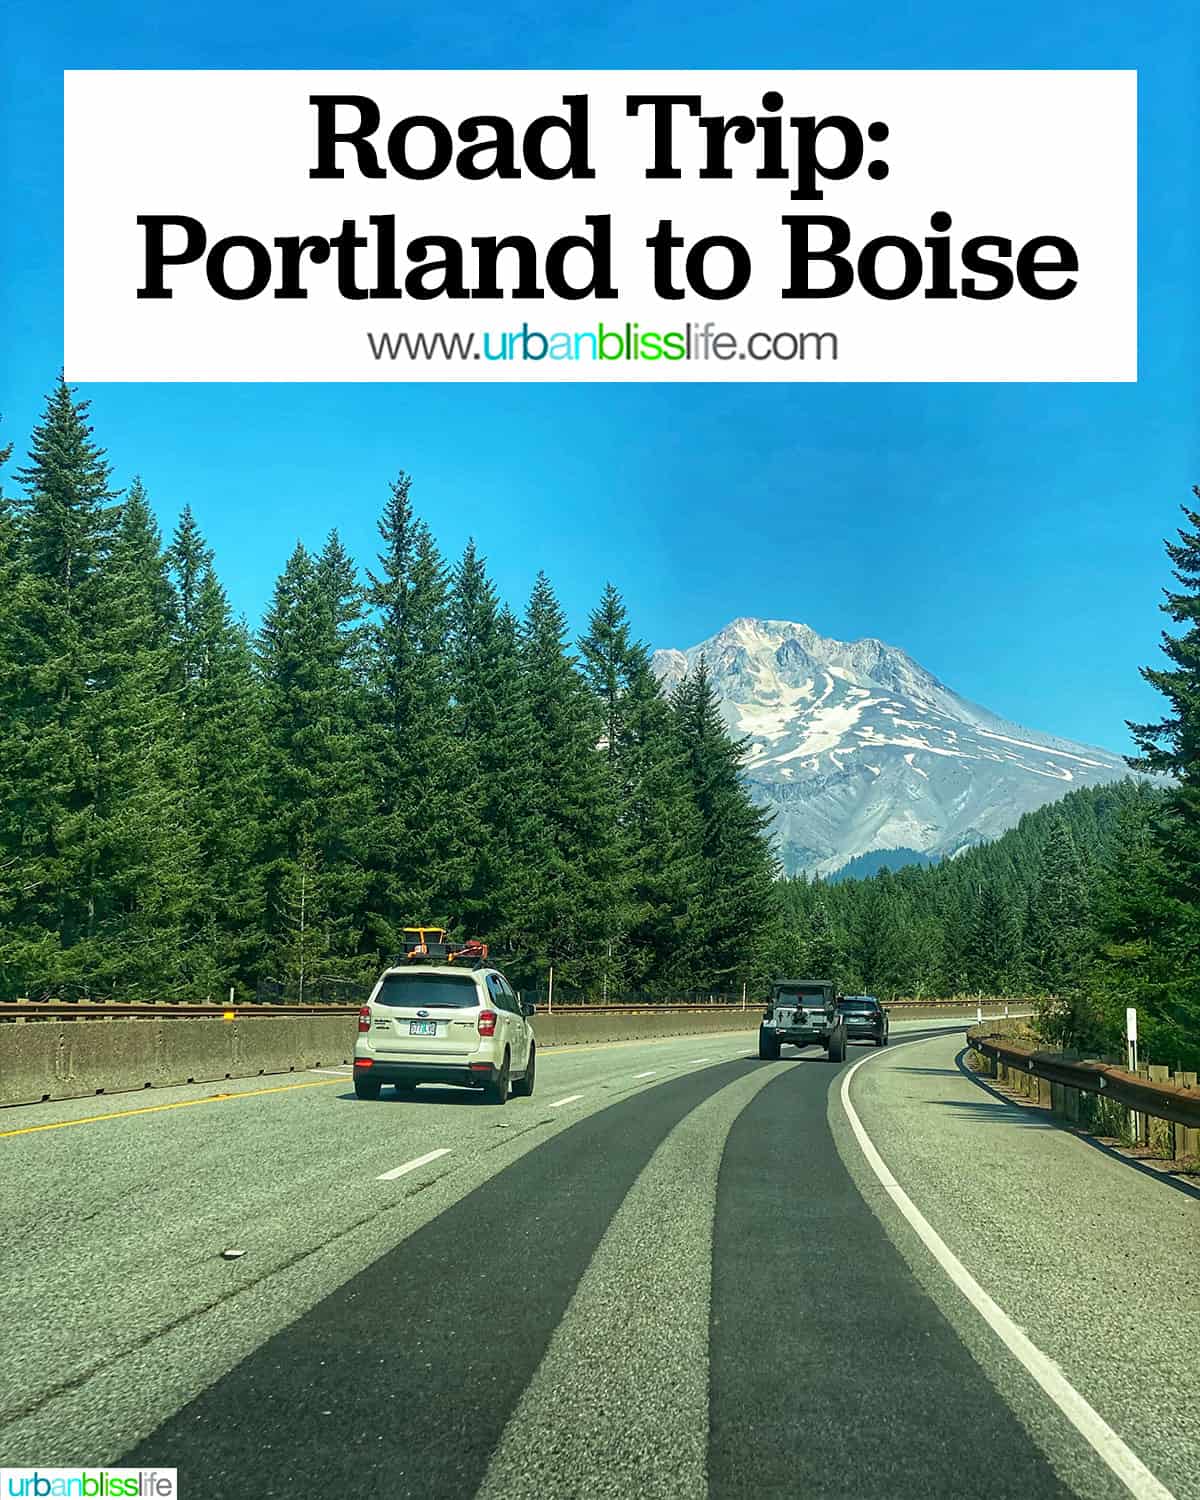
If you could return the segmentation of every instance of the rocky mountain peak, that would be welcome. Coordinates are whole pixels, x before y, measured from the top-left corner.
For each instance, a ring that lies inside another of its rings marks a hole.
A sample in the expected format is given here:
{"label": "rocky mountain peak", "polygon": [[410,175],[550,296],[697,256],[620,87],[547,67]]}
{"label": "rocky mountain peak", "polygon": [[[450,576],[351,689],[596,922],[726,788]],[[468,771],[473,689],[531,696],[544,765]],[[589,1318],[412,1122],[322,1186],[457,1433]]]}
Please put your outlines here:
{"label": "rocky mountain peak", "polygon": [[953,691],[901,649],[871,636],[848,642],[823,637],[805,623],[740,617],[692,648],[656,651],[651,662],[669,689],[704,657],[731,731],[749,740],[747,779],[756,802],[773,810],[781,855],[788,872],[833,873],[853,857],[884,849],[912,849],[935,856],[953,855],[974,841],[998,836],[1031,810],[1080,786],[1121,779],[1128,769],[1120,756],[1010,723]]}

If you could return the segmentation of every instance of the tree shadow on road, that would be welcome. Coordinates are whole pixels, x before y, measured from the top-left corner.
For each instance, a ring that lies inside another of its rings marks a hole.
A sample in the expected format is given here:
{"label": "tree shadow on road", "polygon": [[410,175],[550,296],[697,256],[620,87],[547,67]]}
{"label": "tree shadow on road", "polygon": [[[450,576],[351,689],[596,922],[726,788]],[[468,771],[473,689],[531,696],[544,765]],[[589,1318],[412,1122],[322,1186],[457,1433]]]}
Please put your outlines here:
{"label": "tree shadow on road", "polygon": [[[1200,1201],[1200,1187],[1178,1178],[1169,1171],[1149,1166],[1052,1114],[1044,1108],[1005,1096],[965,1065],[965,1058],[969,1048],[963,1048],[955,1058],[957,1071],[999,1104],[1008,1107],[1005,1116],[1010,1123],[1016,1117],[1023,1117],[1025,1123],[1063,1132],[1124,1167],[1138,1172],[1160,1184]],[[971,1105],[964,1101],[959,1107],[974,1109],[980,1114],[994,1112],[994,1119],[1002,1116],[993,1105]],[[941,1101],[951,1107],[955,1106],[953,1101]]]}
{"label": "tree shadow on road", "polygon": [[1000,1124],[1012,1127],[1046,1130],[1056,1128],[1056,1122],[1032,1111],[1010,1111],[997,1106],[1010,1102],[1002,1099],[994,1103],[965,1100],[943,1100],[929,1101],[944,1109],[956,1111],[962,1116],[969,1118],[973,1117],[981,1123]]}

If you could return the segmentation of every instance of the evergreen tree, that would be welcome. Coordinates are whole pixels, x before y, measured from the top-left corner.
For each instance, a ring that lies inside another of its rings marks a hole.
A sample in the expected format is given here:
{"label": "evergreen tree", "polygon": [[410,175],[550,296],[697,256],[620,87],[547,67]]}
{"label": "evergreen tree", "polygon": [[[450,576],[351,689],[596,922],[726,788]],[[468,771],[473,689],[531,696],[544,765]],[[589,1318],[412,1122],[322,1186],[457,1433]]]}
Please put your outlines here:
{"label": "evergreen tree", "polygon": [[204,581],[211,571],[213,555],[205,543],[190,507],[184,507],[165,559],[175,588],[174,616],[177,624],[176,638],[181,678],[187,685],[197,681],[203,674],[203,661],[196,653],[202,648],[199,618],[201,593]]}
{"label": "evergreen tree", "polygon": [[692,980],[686,954],[702,890],[699,817],[683,775],[684,757],[667,703],[652,672],[647,647],[633,638],[621,594],[609,583],[580,643],[582,672],[596,699],[600,715],[600,742],[609,765],[608,790],[614,800],[611,814],[627,879],[627,935],[609,980],[664,994],[687,989]]}
{"label": "evergreen tree", "polygon": [[267,922],[276,954],[286,969],[284,934],[298,881],[304,887],[306,930],[319,929],[321,950],[345,977],[374,966],[361,958],[372,946],[366,938],[370,793],[365,744],[366,709],[362,679],[361,595],[351,563],[334,532],[317,558],[298,544],[279,582],[261,634],[260,656],[266,691],[266,722],[270,756],[268,820],[273,858],[267,881]]}
{"label": "evergreen tree", "polygon": [[1186,917],[1186,904],[1170,894],[1170,878],[1160,841],[1164,797],[1141,785],[1136,795],[1120,812],[1115,836],[1107,852],[1097,894],[1097,922],[1100,938],[1100,952],[1095,973],[1110,1054],[1121,1058],[1126,1008],[1133,1006],[1139,1010],[1139,1030],[1146,1056],[1184,1067],[1200,1053],[1200,1047],[1184,1026],[1170,1025],[1164,1005],[1179,972],[1176,932]]}
{"label": "evergreen tree", "polygon": [[531,747],[537,817],[528,826],[523,862],[535,877],[513,917],[527,963],[539,972],[552,963],[561,982],[582,987],[612,977],[621,957],[627,917],[627,895],[613,810],[613,794],[607,758],[597,749],[602,727],[595,703],[564,644],[566,622],[548,579],[539,573],[521,630],[521,660],[532,733]]}
{"label": "evergreen tree", "polygon": [[648,668],[648,653],[642,644],[632,639],[626,611],[619,592],[610,582],[606,587],[600,604],[590,617],[588,634],[580,640],[581,664],[584,676],[600,703],[602,742],[610,761],[618,761],[621,755],[626,734],[625,704],[632,679]]}
{"label": "evergreen tree", "polygon": [[[23,578],[19,528],[15,506],[0,483],[0,996],[10,996],[27,981],[33,950],[48,938],[30,926],[24,906],[31,892],[26,888],[27,872],[20,846],[20,812],[27,791],[21,775],[25,762],[22,717],[26,686],[23,664],[26,653],[21,625]],[[0,469],[7,465],[12,453],[12,444],[0,445]]]}
{"label": "evergreen tree", "polygon": [[1051,820],[1031,891],[1026,937],[1027,960],[1034,985],[1045,997],[1040,1006],[1039,1022],[1044,1035],[1064,1046],[1075,1047],[1094,1041],[1097,1029],[1094,1007],[1086,987],[1088,965],[1093,951],[1090,904],[1083,863],[1071,829],[1061,814]]}
{"label": "evergreen tree", "polygon": [[533,733],[522,674],[517,626],[512,616],[503,610],[473,540],[453,573],[449,592],[446,662],[453,709],[451,719],[456,740],[458,830],[464,857],[457,906],[466,935],[476,934],[490,941],[499,952],[515,939],[508,916],[519,906],[523,889],[537,876],[527,862],[528,835],[538,816],[532,752]]}
{"label": "evergreen tree", "polygon": [[981,882],[976,888],[965,957],[968,989],[991,996],[1009,994],[1019,957],[1020,931],[1017,912],[997,882]]}
{"label": "evergreen tree", "polygon": [[98,662],[83,723],[92,754],[93,794],[90,840],[95,882],[91,976],[105,988],[138,996],[164,988],[177,993],[188,986],[200,955],[183,921],[197,873],[197,849],[188,814],[193,769],[185,750],[173,646],[174,610],[160,534],[141,483],[135,479],[124,502],[104,572],[104,587],[92,622]]}
{"label": "evergreen tree", "polygon": [[264,958],[264,894],[266,755],[260,686],[255,673],[252,647],[245,627],[233,619],[227,596],[214,571],[212,557],[190,512],[184,510],[167,555],[176,592],[174,645],[176,678],[181,684],[182,736],[192,776],[189,816],[197,848],[197,864],[186,921],[205,960],[194,972],[199,992],[224,994],[230,985],[243,994],[252,993]]}
{"label": "evergreen tree", "polygon": [[[1138,1023],[1150,1047],[1162,1049],[1170,1060],[1195,1066],[1200,1058],[1200,511],[1182,507],[1186,525],[1178,530],[1178,541],[1165,544],[1177,588],[1167,590],[1160,609],[1183,630],[1176,636],[1164,631],[1161,646],[1171,666],[1141,669],[1143,678],[1166,698],[1169,712],[1158,723],[1130,725],[1142,755],[1131,763],[1137,768],[1166,774],[1173,778],[1158,819],[1150,826],[1149,844],[1139,867],[1139,880],[1152,888],[1141,893],[1145,942],[1156,956],[1157,983],[1142,970],[1141,991],[1146,1024]],[[1118,932],[1125,926],[1126,950],[1135,969],[1146,951],[1128,947],[1128,907],[1117,919]],[[1159,960],[1169,953],[1169,971],[1165,972]],[[1200,486],[1192,492],[1200,500]]]}
{"label": "evergreen tree", "polygon": [[92,711],[95,688],[103,669],[94,624],[105,604],[103,575],[117,518],[106,455],[93,441],[85,404],[60,379],[31,438],[28,464],[17,476],[26,493],[14,508],[20,572],[7,620],[16,655],[7,676],[5,765],[7,785],[0,809],[0,866],[7,872],[9,917],[3,964],[19,986],[42,988],[87,975],[94,963],[98,908],[104,883],[95,825],[99,772]]}
{"label": "evergreen tree", "polygon": [[367,600],[372,612],[367,665],[372,733],[370,891],[371,936],[375,947],[389,954],[399,951],[403,926],[433,921],[454,926],[468,875],[462,816],[463,767],[451,715],[450,676],[446,653],[448,610],[446,570],[427,526],[412,512],[410,477],[402,472],[393,484],[378,527],[383,542],[378,573],[370,573]]}
{"label": "evergreen tree", "polygon": [[743,982],[757,982],[766,977],[767,955],[778,948],[780,912],[773,887],[779,869],[767,835],[770,815],[754,807],[741,775],[748,742],[730,738],[723,722],[704,658],[679,684],[671,700],[676,733],[683,755],[682,771],[699,821],[699,854],[702,870],[700,897],[688,961],[699,987],[733,991]]}
{"label": "evergreen tree", "polygon": [[824,888],[815,884],[800,939],[802,956],[800,966],[804,974],[819,978],[828,978],[844,989],[846,978],[846,957],[844,936],[835,927],[831,918]]}

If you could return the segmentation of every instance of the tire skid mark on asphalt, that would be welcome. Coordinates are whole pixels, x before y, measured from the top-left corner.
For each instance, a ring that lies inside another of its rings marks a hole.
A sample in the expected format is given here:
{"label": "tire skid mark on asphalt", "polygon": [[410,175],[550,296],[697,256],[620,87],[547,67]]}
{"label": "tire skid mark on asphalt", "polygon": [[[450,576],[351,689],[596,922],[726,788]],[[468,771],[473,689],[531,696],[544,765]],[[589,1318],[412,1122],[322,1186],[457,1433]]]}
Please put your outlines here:
{"label": "tire skid mark on asphalt", "polygon": [[270,1491],[363,1493],[380,1485],[395,1499],[457,1500],[476,1491],[509,1415],[529,1383],[600,1240],[646,1163],[669,1132],[722,1082],[758,1070],[758,1063],[739,1062],[661,1082],[574,1122],[454,1203],[264,1343],[132,1449],[124,1463],[180,1469],[192,1489],[239,1500]]}
{"label": "tire skid mark on asphalt", "polygon": [[643,1500],[705,1500],[708,1415],[708,1342],[712,1223],[721,1153],[731,1121],[775,1075],[757,1067],[702,1099],[666,1136],[625,1196],[583,1273],[542,1360],[509,1420],[478,1492],[478,1500],[530,1500],[578,1494],[585,1475],[588,1500],[622,1500],[635,1492]]}
{"label": "tire skid mark on asphalt", "polygon": [[[1071,1494],[896,1249],[839,1156],[828,1120],[828,1096],[843,1069],[805,1056],[752,1099],[730,1129],[720,1170],[714,1219],[710,1343],[709,1497],[714,1500],[749,1500],[766,1495],[864,1496],[886,1494],[893,1500],[951,1496],[956,1500],[1066,1500]],[[870,1429],[870,1442],[850,1440],[860,1424]]]}

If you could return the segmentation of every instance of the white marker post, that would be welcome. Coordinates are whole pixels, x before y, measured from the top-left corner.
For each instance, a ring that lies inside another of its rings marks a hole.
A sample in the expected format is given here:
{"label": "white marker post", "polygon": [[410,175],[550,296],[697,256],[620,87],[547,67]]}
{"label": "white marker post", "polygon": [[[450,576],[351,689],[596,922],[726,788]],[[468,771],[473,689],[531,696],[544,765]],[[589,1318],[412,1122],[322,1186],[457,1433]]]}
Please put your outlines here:
{"label": "white marker post", "polygon": [[[1126,1012],[1126,1057],[1127,1071],[1134,1075],[1137,1070],[1137,1012],[1135,1007],[1127,1007]],[[1132,1111],[1130,1115],[1132,1132],[1135,1145],[1140,1143],[1141,1126],[1139,1113]]]}
{"label": "white marker post", "polygon": [[553,983],[553,975],[554,973],[553,966],[550,966],[549,973],[548,989],[547,1012],[548,1014],[552,1013]]}

